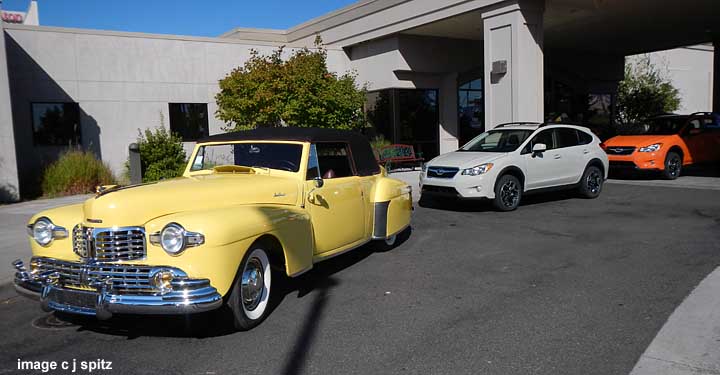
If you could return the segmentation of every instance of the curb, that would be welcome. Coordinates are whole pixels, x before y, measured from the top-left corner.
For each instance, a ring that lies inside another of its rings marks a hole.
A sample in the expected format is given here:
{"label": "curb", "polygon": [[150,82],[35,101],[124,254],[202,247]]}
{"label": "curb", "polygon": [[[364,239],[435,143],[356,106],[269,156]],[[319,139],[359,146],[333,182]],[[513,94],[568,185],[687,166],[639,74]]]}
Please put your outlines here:
{"label": "curb", "polygon": [[720,374],[720,321],[720,266],[705,278],[675,310],[639,359],[630,375],[665,375],[675,374],[679,375]]}

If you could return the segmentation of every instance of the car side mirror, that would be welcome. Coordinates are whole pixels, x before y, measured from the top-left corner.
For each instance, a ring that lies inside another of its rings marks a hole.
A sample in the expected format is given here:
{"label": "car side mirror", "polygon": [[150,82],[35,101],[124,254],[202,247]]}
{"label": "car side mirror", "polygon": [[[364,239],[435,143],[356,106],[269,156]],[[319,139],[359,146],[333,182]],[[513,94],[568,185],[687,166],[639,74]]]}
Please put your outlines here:
{"label": "car side mirror", "polygon": [[324,185],[324,180],[320,177],[316,177],[312,180],[314,181],[314,186],[317,188],[322,188]]}
{"label": "car side mirror", "polygon": [[547,148],[546,144],[540,143],[538,143],[534,145],[532,149],[533,154],[536,154],[545,152],[547,149]]}

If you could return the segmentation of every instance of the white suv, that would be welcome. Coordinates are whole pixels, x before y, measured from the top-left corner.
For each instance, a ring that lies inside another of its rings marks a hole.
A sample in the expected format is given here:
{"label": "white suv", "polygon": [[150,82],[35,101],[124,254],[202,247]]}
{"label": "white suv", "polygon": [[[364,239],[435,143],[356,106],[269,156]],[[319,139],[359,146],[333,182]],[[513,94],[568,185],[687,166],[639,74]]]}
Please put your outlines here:
{"label": "white suv", "polygon": [[446,196],[461,198],[491,198],[496,208],[502,211],[509,211],[517,208],[524,193],[559,188],[576,188],[583,197],[596,198],[600,193],[608,172],[608,157],[600,146],[600,140],[586,128],[572,125],[527,123],[510,123],[501,125],[480,135],[456,151],[438,156],[424,165],[420,180],[422,195]]}

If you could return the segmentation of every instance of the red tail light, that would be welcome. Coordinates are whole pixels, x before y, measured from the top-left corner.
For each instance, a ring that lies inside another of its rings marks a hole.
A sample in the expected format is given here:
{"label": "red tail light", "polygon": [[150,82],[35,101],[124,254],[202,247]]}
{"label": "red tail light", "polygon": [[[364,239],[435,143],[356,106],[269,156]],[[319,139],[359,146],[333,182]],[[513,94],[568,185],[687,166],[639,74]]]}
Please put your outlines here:
{"label": "red tail light", "polygon": [[604,150],[606,150],[606,146],[607,147],[604,143],[601,142],[599,146]]}

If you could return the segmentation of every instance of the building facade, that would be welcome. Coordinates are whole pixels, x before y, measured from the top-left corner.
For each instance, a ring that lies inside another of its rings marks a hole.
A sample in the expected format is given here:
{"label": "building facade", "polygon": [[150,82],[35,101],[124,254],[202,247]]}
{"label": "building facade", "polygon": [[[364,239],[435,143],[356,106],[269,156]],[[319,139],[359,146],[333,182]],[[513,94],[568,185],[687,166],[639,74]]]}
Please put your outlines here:
{"label": "building facade", "polygon": [[[625,56],[714,41],[718,36],[714,0],[695,0],[692,9],[677,13],[678,1],[662,0],[363,0],[287,30],[237,28],[215,38],[208,38],[49,27],[10,22],[2,23],[0,42],[0,146],[6,151],[0,159],[3,201],[36,194],[42,169],[71,146],[92,150],[118,174],[122,174],[129,144],[136,140],[139,130],[163,125],[181,134],[189,147],[199,137],[220,132],[225,124],[214,117],[218,80],[249,59],[251,48],[265,54],[283,45],[288,53],[294,48],[311,47],[319,34],[327,48],[329,69],[339,73],[356,71],[358,81],[369,89],[366,111],[373,128],[368,133],[382,135],[393,142],[412,144],[425,159],[453,150],[485,129],[507,121],[537,121],[562,116],[576,122],[608,122],[618,81],[622,79]],[[711,75],[706,83],[710,88],[717,78]],[[36,4],[34,16],[23,20],[38,20]],[[710,51],[716,64],[719,54]],[[648,12],[656,22],[648,23]]]}

